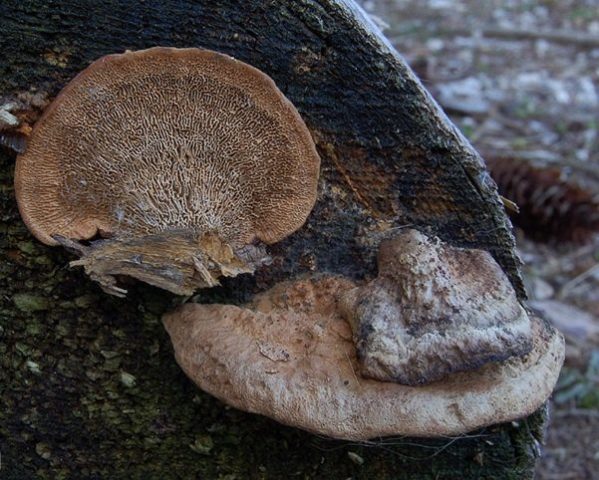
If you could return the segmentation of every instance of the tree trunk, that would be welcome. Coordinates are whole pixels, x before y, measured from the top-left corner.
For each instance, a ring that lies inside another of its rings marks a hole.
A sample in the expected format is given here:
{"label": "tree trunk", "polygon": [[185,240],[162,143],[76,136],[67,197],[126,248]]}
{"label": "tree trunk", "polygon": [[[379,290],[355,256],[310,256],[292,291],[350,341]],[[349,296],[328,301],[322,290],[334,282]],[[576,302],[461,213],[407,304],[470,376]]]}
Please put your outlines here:
{"label": "tree trunk", "polygon": [[[477,153],[447,119],[403,61],[355,6],[344,0],[293,1],[229,0],[194,2],[186,0],[104,1],[3,0],[0,6],[0,97],[6,99],[32,89],[53,96],[79,71],[101,55],[154,46],[205,47],[232,55],[268,73],[301,113],[316,140],[322,161],[318,203],[304,228],[270,249],[275,261],[252,277],[231,279],[219,288],[199,292],[199,301],[239,303],[279,281],[310,271],[332,272],[358,279],[376,274],[375,247],[368,236],[382,224],[419,226],[455,245],[488,249],[504,268],[520,295],[524,296],[511,232],[499,199]],[[14,154],[0,151],[0,250],[0,353],[1,478],[352,478],[473,478],[516,479],[531,478],[546,416],[542,411],[520,422],[488,428],[465,437],[441,440],[386,439],[359,446],[318,437],[231,409],[193,387],[176,365],[166,333],[160,323],[160,315],[179,301],[177,297],[141,284],[132,285],[125,300],[107,296],[79,271],[66,268],[69,256],[59,249],[47,247],[33,239],[18,216],[12,184]]]}

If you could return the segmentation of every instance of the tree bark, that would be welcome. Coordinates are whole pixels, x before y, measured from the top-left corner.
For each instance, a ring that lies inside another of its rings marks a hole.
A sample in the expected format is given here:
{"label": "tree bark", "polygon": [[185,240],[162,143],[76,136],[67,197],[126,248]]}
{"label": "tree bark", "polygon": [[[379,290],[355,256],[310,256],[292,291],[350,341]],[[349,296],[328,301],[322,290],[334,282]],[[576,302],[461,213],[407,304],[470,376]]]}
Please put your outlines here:
{"label": "tree bark", "polygon": [[[338,273],[359,280],[376,274],[374,234],[384,226],[416,225],[455,245],[488,249],[507,273],[520,295],[524,296],[508,220],[480,157],[444,115],[400,57],[353,4],[343,0],[294,1],[226,0],[195,2],[186,0],[84,1],[4,0],[0,6],[0,96],[5,100],[32,89],[54,96],[77,72],[102,55],[158,45],[209,48],[234,56],[268,73],[301,113],[316,140],[322,162],[318,202],[305,227],[269,250],[275,261],[254,275],[227,279],[222,287],[198,292],[199,301],[238,303],[284,279],[312,271]],[[176,366],[168,339],[160,323],[160,315],[181,299],[142,284],[131,285],[126,299],[109,297],[79,271],[67,269],[68,254],[33,240],[18,216],[12,184],[14,153],[0,152],[0,293],[0,354],[0,403],[1,467],[3,478],[308,478],[531,478],[546,416],[543,411],[514,424],[491,427],[464,437],[438,440],[386,439],[362,446],[319,438],[260,417],[235,411],[196,389]]]}

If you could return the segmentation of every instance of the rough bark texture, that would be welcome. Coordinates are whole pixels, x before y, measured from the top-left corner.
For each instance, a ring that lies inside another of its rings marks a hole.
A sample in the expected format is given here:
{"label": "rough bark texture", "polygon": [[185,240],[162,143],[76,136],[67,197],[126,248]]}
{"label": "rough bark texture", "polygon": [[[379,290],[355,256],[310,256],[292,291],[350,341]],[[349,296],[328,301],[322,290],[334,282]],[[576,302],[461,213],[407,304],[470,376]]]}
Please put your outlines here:
{"label": "rough bark texture", "polygon": [[[198,294],[199,301],[239,303],[277,282],[313,270],[344,274],[355,279],[375,276],[376,233],[385,226],[418,225],[452,244],[490,250],[523,296],[512,238],[496,192],[475,152],[429,98],[402,60],[381,41],[353,6],[341,0],[293,1],[225,0],[197,2],[168,0],[125,1],[37,0],[3,0],[0,5],[0,98],[37,88],[53,97],[68,80],[93,60],[105,54],[160,45],[211,48],[237,57],[267,72],[299,110],[316,139],[322,162],[318,202],[307,224],[293,236],[269,250],[275,261],[252,276],[223,281],[224,286]],[[354,445],[323,439],[230,409],[195,388],[176,366],[166,334],[159,322],[160,315],[179,299],[145,285],[131,285],[126,300],[107,296],[80,271],[65,267],[72,257],[59,249],[44,246],[32,238],[18,216],[12,186],[14,154],[0,151],[0,362],[0,404],[1,472],[3,478],[349,478],[530,478],[545,419],[543,411],[514,424],[493,427],[462,438],[428,441],[386,440],[370,445]]]}

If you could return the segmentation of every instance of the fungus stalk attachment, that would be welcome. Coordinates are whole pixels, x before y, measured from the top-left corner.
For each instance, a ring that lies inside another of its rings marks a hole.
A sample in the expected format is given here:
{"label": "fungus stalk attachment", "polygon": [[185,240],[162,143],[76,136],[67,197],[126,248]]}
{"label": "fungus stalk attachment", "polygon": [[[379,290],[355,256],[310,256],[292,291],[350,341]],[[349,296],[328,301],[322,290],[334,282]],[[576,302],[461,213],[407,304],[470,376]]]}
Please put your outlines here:
{"label": "fungus stalk attachment", "polygon": [[82,266],[89,277],[99,283],[104,291],[115,296],[125,297],[127,291],[117,285],[115,276],[120,275],[128,276],[180,295],[192,295],[197,288],[208,288],[220,285],[219,277],[233,277],[243,273],[254,273],[255,269],[271,261],[263,247],[251,245],[235,250],[213,233],[198,236],[190,232],[170,232],[166,234],[155,234],[123,240],[114,240],[110,239],[94,241],[88,246],[58,235],[52,236],[59,244],[79,255],[81,259],[70,262],[70,266]]}

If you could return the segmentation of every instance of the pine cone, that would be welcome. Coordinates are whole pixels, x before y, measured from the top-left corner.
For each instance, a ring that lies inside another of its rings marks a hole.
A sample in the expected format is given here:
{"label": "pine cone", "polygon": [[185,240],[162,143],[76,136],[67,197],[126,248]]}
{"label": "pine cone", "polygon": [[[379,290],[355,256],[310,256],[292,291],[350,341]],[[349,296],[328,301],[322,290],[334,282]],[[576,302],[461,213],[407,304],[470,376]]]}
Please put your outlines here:
{"label": "pine cone", "polygon": [[563,242],[580,243],[588,242],[599,229],[599,196],[564,178],[561,169],[554,167],[544,167],[536,166],[527,161],[519,159],[490,157],[486,159],[487,166],[498,187],[500,195],[516,203],[520,212],[510,212],[513,223],[522,229],[526,235],[538,241],[557,243]]}

